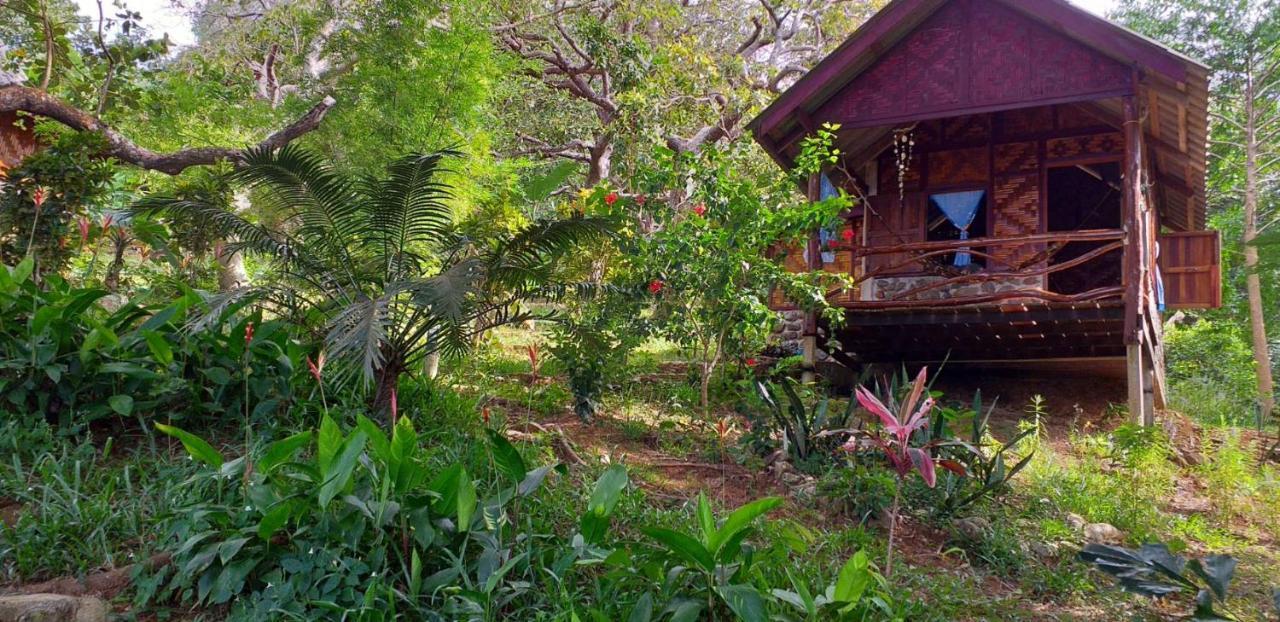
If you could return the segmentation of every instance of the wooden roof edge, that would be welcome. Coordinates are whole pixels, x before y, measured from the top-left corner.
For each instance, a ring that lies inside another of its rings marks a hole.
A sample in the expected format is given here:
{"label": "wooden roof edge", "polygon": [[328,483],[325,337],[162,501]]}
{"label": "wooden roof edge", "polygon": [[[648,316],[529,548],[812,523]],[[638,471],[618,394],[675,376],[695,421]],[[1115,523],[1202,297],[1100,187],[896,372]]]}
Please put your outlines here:
{"label": "wooden roof edge", "polygon": [[[762,142],[816,95],[830,89],[831,83],[837,80],[847,83],[892,47],[898,39],[950,0],[893,0],[747,124],[758,141]],[[1171,48],[1089,12],[1064,0],[996,0],[1031,19],[1041,22],[1105,54],[1163,74],[1178,83],[1184,83],[1188,73],[1198,77],[1206,76],[1209,70],[1205,65]]]}

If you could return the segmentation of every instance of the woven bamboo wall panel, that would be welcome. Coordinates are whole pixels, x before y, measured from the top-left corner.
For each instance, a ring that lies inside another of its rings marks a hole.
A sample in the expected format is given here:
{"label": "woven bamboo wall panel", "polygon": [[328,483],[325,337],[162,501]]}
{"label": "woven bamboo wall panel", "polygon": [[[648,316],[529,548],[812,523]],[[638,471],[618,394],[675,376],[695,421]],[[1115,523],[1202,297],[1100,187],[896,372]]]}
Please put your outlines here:
{"label": "woven bamboo wall panel", "polygon": [[930,153],[929,158],[928,182],[931,187],[943,185],[971,183],[985,183],[988,176],[988,150],[984,148],[974,148]]}
{"label": "woven bamboo wall panel", "polygon": [[989,122],[990,118],[987,114],[946,118],[941,121],[944,139],[949,142],[958,143],[971,143],[977,141],[985,141],[989,135]]}
{"label": "woven bamboo wall panel", "polygon": [[[835,262],[824,264],[823,270],[829,273],[851,275],[856,277],[854,268],[853,251],[849,250],[836,251]],[[850,290],[841,290],[838,294],[828,297],[829,301],[840,304],[853,302],[860,299],[860,292],[858,287]]]}
{"label": "woven bamboo wall panel", "polygon": [[[1039,174],[997,177],[994,184],[993,237],[999,238],[1038,233],[1040,228],[1040,197]],[[1006,266],[1017,267],[1040,250],[1031,245],[1018,247],[997,247],[990,252],[998,262]]]}
{"label": "woven bamboo wall panel", "polygon": [[35,152],[37,145],[34,133],[29,127],[32,122],[29,118],[25,120],[27,127],[17,126],[18,118],[17,114],[13,112],[2,112],[0,116],[0,175],[6,170],[15,166],[28,155]]}
{"label": "woven bamboo wall panel", "polygon": [[1057,120],[1059,129],[1071,129],[1095,127],[1104,124],[1101,120],[1079,107],[1072,105],[1057,106]]}
{"label": "woven bamboo wall panel", "polygon": [[1123,153],[1124,143],[1122,135],[1117,132],[1078,137],[1051,139],[1047,141],[1047,159],[1052,160],[1061,160],[1110,155],[1119,155]]}
{"label": "woven bamboo wall panel", "polygon": [[1037,146],[1037,142],[1022,142],[995,145],[995,170],[996,174],[1026,173],[1038,171],[1039,161]]}
{"label": "woven bamboo wall panel", "polygon": [[1001,134],[1006,137],[1024,136],[1043,132],[1053,128],[1053,108],[1046,106],[1028,108],[1008,111],[1001,113]]}

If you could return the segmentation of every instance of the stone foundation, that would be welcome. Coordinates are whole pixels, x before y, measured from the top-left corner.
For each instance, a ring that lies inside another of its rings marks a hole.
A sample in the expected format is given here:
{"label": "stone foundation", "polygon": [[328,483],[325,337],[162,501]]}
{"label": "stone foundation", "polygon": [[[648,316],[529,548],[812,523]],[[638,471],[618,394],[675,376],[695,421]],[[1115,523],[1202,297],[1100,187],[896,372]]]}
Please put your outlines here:
{"label": "stone foundation", "polygon": [[[977,296],[1029,289],[1042,289],[1044,285],[1044,276],[1027,276],[964,283],[922,292],[912,297],[913,300],[944,300],[953,298]],[[863,288],[871,295],[865,300],[888,300],[913,289],[944,280],[946,277],[934,276],[906,276],[874,279],[870,287]]]}

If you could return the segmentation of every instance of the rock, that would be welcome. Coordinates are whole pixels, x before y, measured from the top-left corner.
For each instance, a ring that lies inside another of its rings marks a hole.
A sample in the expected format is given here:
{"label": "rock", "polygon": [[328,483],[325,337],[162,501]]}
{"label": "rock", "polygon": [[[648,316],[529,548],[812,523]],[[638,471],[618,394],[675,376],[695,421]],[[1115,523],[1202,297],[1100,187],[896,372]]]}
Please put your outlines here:
{"label": "rock", "polygon": [[991,532],[991,524],[987,519],[980,517],[970,517],[956,521],[955,525],[956,529],[965,539],[973,541],[980,541],[985,539]]}
{"label": "rock", "polygon": [[1075,531],[1082,531],[1086,524],[1085,518],[1073,513],[1069,513],[1066,518],[1066,523],[1068,527]]}
{"label": "rock", "polygon": [[1034,542],[1029,545],[1030,552],[1039,558],[1044,559],[1057,557],[1059,553],[1059,548],[1058,544],[1050,542]]}
{"label": "rock", "polygon": [[105,622],[107,618],[107,608],[104,602],[97,598],[68,596],[57,594],[31,594],[27,595],[0,596],[0,622]]}
{"label": "rock", "polygon": [[1125,534],[1115,527],[1107,523],[1091,523],[1083,527],[1084,538],[1087,543],[1118,544],[1123,542]]}

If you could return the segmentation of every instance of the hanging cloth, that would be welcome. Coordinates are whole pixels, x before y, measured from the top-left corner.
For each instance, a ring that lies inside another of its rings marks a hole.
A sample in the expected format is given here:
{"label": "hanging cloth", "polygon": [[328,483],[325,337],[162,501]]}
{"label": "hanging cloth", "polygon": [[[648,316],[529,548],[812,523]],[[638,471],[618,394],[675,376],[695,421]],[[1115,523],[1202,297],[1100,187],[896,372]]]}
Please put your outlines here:
{"label": "hanging cloth", "polygon": [[[979,207],[985,194],[985,190],[932,195],[931,200],[947,218],[960,232],[960,240],[969,240],[969,228],[976,216]],[[958,267],[964,267],[971,264],[971,257],[965,248],[957,252],[953,264]]]}
{"label": "hanging cloth", "polygon": [[[820,175],[819,192],[819,199],[820,201],[838,197],[838,192],[827,175],[824,173]],[[820,248],[826,249],[831,247],[837,239],[836,231],[826,227],[822,227],[819,231]],[[834,253],[830,251],[823,251],[822,255],[824,263],[828,263],[833,260]],[[807,249],[806,251],[806,262],[807,260]]]}

